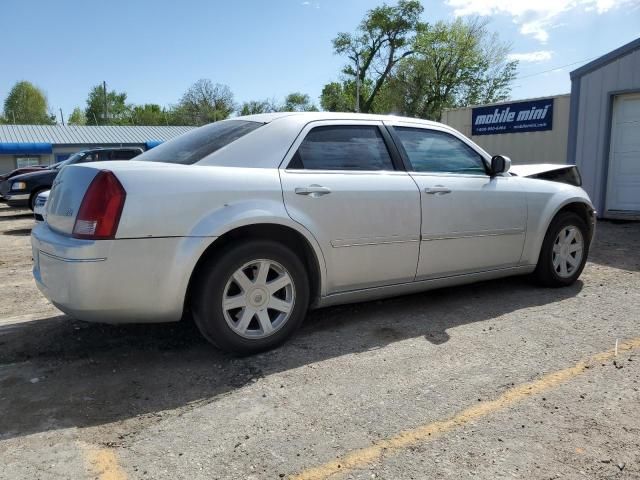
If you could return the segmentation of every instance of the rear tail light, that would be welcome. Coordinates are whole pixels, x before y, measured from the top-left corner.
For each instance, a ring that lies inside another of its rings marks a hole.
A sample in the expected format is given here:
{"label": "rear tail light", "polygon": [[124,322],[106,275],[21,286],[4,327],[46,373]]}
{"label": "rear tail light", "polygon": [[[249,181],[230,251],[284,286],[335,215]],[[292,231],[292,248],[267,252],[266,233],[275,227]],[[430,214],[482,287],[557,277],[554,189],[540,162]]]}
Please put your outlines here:
{"label": "rear tail light", "polygon": [[84,239],[113,239],[116,233],[126,197],[126,192],[114,174],[108,170],[101,170],[92,181],[84,195],[73,229],[73,237]]}

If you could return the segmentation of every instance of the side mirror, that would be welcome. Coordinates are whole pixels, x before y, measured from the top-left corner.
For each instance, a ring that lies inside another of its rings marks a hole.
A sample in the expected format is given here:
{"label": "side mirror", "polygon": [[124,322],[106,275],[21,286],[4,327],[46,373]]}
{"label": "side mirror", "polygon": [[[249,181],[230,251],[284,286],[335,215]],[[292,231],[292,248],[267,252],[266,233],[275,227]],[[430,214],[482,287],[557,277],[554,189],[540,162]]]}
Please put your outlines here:
{"label": "side mirror", "polygon": [[497,155],[492,157],[491,162],[491,172],[492,176],[493,176],[508,172],[511,166],[511,161],[509,157],[501,155]]}

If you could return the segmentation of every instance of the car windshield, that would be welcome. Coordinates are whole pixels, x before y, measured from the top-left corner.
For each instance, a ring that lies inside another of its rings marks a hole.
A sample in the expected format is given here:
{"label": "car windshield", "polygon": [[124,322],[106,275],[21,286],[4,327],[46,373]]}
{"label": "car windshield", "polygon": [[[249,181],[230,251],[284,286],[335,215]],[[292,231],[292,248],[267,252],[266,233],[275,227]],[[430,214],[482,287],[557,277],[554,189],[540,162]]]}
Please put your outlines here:
{"label": "car windshield", "polygon": [[138,156],[135,160],[144,161],[183,164],[194,164],[216,151],[260,127],[263,123],[241,120],[227,120],[229,121],[218,122],[203,126],[164,143]]}
{"label": "car windshield", "polygon": [[75,163],[81,159],[84,155],[84,152],[78,152],[65,160],[57,163],[48,168],[55,170],[58,170],[64,166],[70,164]]}

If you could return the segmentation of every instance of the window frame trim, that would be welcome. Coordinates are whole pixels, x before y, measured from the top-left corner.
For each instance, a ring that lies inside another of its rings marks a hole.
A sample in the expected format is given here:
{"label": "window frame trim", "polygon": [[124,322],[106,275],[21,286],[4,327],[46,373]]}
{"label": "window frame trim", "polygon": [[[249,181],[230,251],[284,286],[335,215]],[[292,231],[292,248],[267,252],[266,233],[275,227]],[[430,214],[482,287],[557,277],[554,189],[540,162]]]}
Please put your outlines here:
{"label": "window frame trim", "polygon": [[[487,177],[491,178],[490,167],[490,158],[488,154],[479,148],[466,137],[454,130],[447,128],[442,128],[438,125],[425,125],[418,123],[409,123],[393,122],[386,125],[398,149],[407,170],[412,175],[432,175],[450,177],[448,176],[461,177],[478,177],[483,178]],[[403,128],[415,130],[423,130],[429,132],[435,132],[441,134],[448,135],[458,140],[470,150],[479,156],[484,166],[485,174],[445,172],[440,172],[418,171],[414,169],[404,146],[396,130],[398,128]]]}
{"label": "window frame trim", "polygon": [[[401,154],[382,120],[355,120],[316,120],[305,124],[287,152],[279,166],[279,169],[292,173],[312,173],[335,174],[387,174],[406,173],[406,167]],[[394,170],[352,170],[289,168],[294,156],[303,142],[312,130],[319,127],[340,127],[342,126],[346,127],[353,126],[358,126],[377,127],[390,158]]]}

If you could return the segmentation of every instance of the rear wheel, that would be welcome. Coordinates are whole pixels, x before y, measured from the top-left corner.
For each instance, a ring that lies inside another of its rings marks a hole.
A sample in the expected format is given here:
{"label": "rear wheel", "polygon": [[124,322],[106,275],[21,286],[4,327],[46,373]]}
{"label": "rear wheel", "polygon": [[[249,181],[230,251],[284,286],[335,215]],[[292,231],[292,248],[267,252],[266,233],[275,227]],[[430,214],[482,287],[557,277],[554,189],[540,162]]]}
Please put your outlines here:
{"label": "rear wheel", "polygon": [[239,354],[250,354],[274,348],[290,337],[305,317],[309,299],[309,288],[306,272],[300,259],[289,249],[277,243],[268,241],[248,241],[242,244],[225,249],[205,262],[197,278],[193,299],[193,319],[205,338],[221,349]]}
{"label": "rear wheel", "polygon": [[588,254],[588,229],[586,224],[580,216],[572,212],[563,212],[556,216],[552,222],[546,234],[534,276],[538,282],[545,286],[556,287],[568,286],[574,283],[583,271]]}

